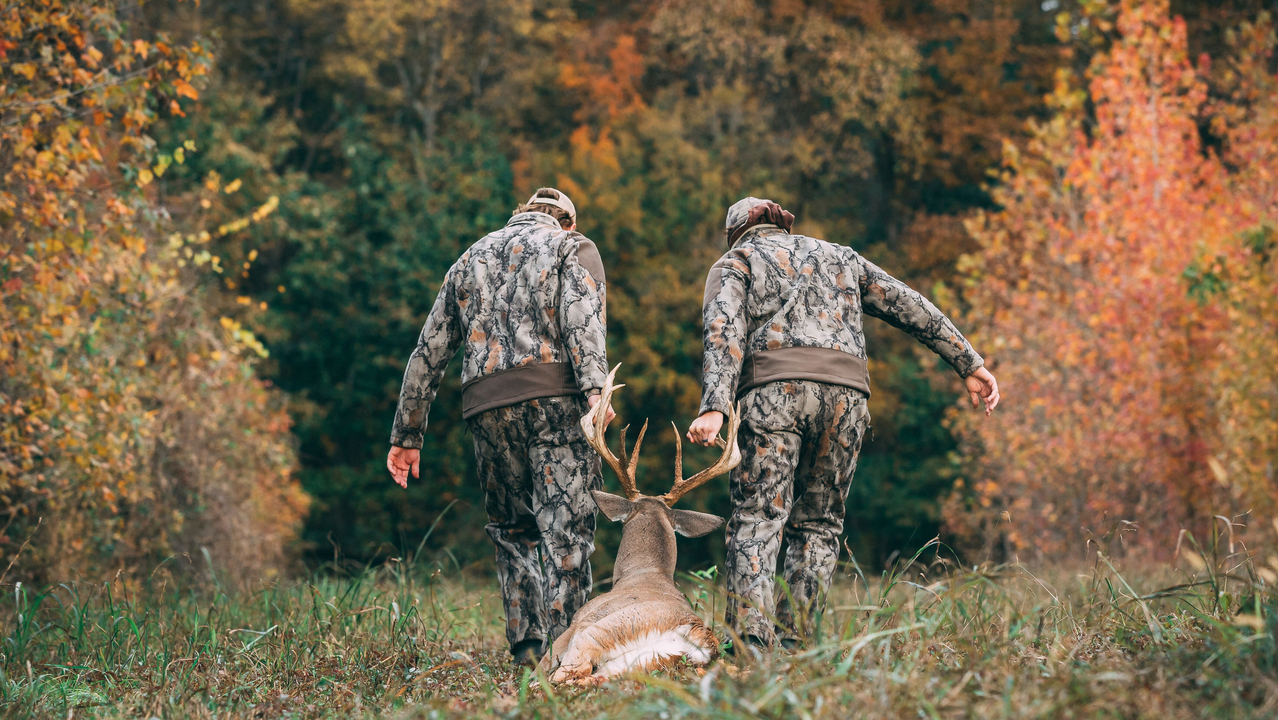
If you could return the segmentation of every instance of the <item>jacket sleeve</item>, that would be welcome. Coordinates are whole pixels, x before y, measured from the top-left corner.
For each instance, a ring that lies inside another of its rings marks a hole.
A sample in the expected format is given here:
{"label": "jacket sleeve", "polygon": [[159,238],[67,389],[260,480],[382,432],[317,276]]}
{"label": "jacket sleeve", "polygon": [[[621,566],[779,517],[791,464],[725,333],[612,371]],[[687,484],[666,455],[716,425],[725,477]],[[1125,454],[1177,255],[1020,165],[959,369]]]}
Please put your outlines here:
{"label": "jacket sleeve", "polygon": [[908,333],[941,357],[962,377],[966,377],[984,365],[983,360],[953,323],[930,301],[901,281],[891,276],[873,263],[854,253],[857,261],[861,267],[860,290],[864,312]]}
{"label": "jacket sleeve", "polygon": [[390,440],[392,445],[408,448],[421,448],[429,411],[440,385],[447,365],[460,346],[462,336],[455,298],[454,276],[451,270],[443,284],[419,337],[417,346],[409,359],[404,376]]}
{"label": "jacket sleeve", "polygon": [[561,293],[559,315],[560,330],[581,391],[588,395],[602,389],[607,375],[606,342],[606,280],[602,261],[594,243],[583,236],[574,235],[575,242],[570,242],[568,252],[561,266]]}
{"label": "jacket sleeve", "polygon": [[745,309],[751,276],[749,263],[734,251],[727,254],[712,266],[707,279],[703,300],[703,391],[700,413],[717,411],[727,414],[733,401],[744,357],[748,331]]}

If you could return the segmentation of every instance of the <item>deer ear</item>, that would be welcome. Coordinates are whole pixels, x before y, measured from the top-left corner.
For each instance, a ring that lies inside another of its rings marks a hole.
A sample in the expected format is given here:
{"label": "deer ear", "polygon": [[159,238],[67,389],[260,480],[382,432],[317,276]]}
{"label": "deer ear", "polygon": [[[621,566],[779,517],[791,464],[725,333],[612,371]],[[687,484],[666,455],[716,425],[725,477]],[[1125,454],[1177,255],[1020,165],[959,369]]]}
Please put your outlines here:
{"label": "deer ear", "polygon": [[671,509],[668,513],[674,529],[680,535],[693,538],[704,536],[723,525],[724,519],[710,514],[686,510]]}
{"label": "deer ear", "polygon": [[600,512],[613,521],[624,522],[633,510],[633,502],[625,498],[593,489],[592,494],[596,501]]}

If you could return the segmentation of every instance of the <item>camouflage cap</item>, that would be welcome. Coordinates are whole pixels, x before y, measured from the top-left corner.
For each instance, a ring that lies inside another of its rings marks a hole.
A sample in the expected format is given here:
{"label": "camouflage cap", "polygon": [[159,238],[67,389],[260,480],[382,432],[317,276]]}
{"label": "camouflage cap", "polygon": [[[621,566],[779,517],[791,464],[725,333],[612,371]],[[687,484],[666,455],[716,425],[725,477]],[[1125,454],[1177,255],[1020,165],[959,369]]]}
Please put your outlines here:
{"label": "camouflage cap", "polygon": [[[528,200],[527,205],[541,204],[556,207],[565,211],[570,216],[571,222],[575,223],[577,219],[577,215],[574,204],[565,193],[555,188],[541,188]],[[552,190],[558,194],[558,198],[540,194],[547,190]]]}
{"label": "camouflage cap", "polygon": [[725,224],[725,230],[729,231],[747,221],[749,216],[749,212],[752,208],[771,201],[765,199],[761,199],[751,196],[740,200],[735,203],[728,209]]}

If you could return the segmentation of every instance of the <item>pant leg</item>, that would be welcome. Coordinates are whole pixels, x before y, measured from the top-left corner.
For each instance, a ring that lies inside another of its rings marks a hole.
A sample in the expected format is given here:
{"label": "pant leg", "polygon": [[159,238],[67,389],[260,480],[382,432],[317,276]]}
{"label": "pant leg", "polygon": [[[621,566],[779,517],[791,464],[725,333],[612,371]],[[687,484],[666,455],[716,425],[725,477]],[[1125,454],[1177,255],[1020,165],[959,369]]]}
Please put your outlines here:
{"label": "pant leg", "polygon": [[592,586],[590,559],[596,527],[596,503],[589,491],[602,488],[601,459],[587,444],[578,422],[588,406],[582,397],[565,396],[528,401],[536,419],[528,450],[531,471],[533,507],[540,536],[544,573],[544,596],[546,604],[546,642],[551,644],[570,624],[575,614],[587,602]]}
{"label": "pant leg", "polygon": [[805,383],[811,386],[811,405],[808,409],[804,431],[805,449],[795,479],[794,501],[784,533],[787,543],[784,574],[791,595],[779,601],[778,622],[787,637],[810,636],[815,632],[815,617],[824,604],[836,566],[847,498],[862,440],[870,421],[865,395],[854,389],[835,385]]}
{"label": "pant leg", "polygon": [[789,514],[792,500],[792,481],[802,446],[797,421],[803,402],[801,383],[775,382],[753,389],[741,401],[742,420],[737,439],[743,459],[730,476],[732,511],[727,525],[726,578],[728,596],[725,623],[740,635],[754,635],[771,641],[775,616],[774,577],[782,530]]}
{"label": "pant leg", "polygon": [[496,566],[506,617],[506,637],[511,646],[525,639],[546,639],[548,627],[543,598],[544,580],[537,553],[541,538],[530,490],[531,481],[527,450],[530,423],[528,408],[522,404],[488,411],[470,419],[469,424],[474,440],[478,474],[484,490],[485,506],[489,521],[486,529],[496,549]]}

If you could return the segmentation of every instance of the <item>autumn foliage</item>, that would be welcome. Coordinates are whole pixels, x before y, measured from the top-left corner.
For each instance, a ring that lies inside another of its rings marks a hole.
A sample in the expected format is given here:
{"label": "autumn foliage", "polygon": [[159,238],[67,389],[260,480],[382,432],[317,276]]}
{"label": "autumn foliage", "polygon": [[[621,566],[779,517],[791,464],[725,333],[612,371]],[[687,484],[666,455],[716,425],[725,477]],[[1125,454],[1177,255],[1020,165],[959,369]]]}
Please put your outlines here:
{"label": "autumn foliage", "polygon": [[191,142],[161,149],[147,132],[159,118],[183,115],[212,60],[205,46],[134,36],[116,18],[115,4],[101,0],[33,0],[8,4],[0,21],[0,335],[0,548],[14,578],[98,578],[119,570],[146,570],[176,555],[171,567],[210,560],[245,575],[280,566],[306,502],[290,475],[294,462],[287,415],[278,394],[255,377],[250,360],[261,346],[231,317],[219,317],[204,285],[222,269],[204,246],[255,218],[219,220],[219,184],[161,188],[163,174],[200,150]]}
{"label": "autumn foliage", "polygon": [[1009,144],[995,198],[1002,210],[977,214],[967,225],[981,249],[966,260],[966,292],[980,326],[976,345],[985,348],[1009,398],[999,422],[959,422],[978,465],[947,506],[950,527],[993,548],[1024,556],[1082,554],[1089,543],[1121,535],[1122,544],[1173,554],[1185,529],[1204,542],[1214,529],[1224,535],[1241,532],[1241,524],[1267,529],[1278,499],[1274,482],[1275,350],[1274,202],[1275,94],[1266,66],[1273,47],[1272,27],[1264,20],[1234,35],[1236,58],[1220,64],[1189,57],[1185,23],[1169,15],[1166,1],[1126,1],[1118,8],[1113,46],[1093,59],[1082,89],[1064,72],[1050,100],[1054,111],[1023,148]]}

